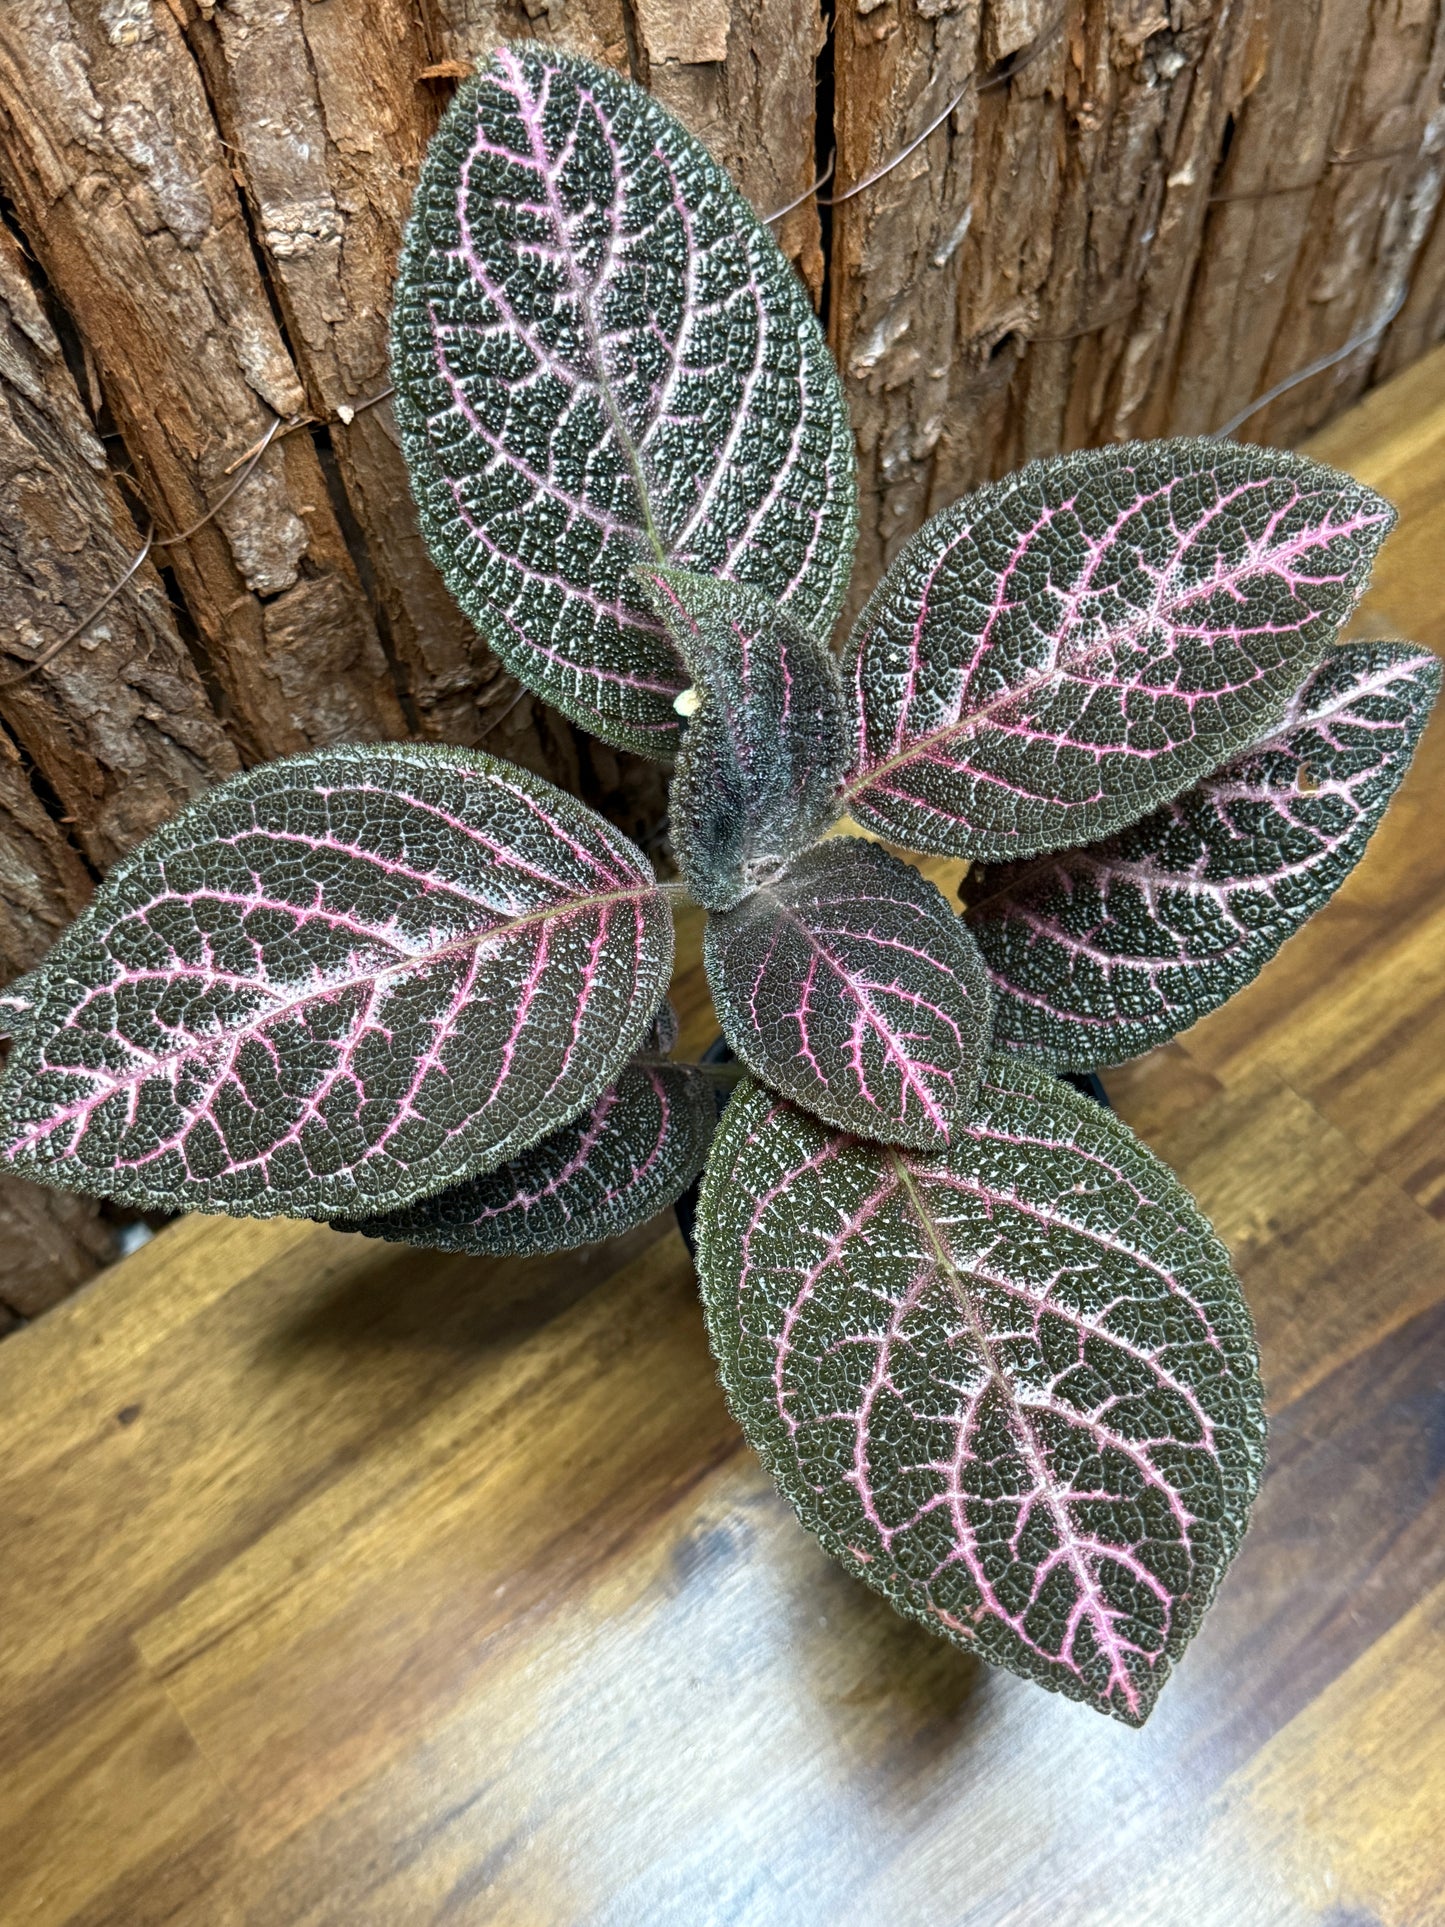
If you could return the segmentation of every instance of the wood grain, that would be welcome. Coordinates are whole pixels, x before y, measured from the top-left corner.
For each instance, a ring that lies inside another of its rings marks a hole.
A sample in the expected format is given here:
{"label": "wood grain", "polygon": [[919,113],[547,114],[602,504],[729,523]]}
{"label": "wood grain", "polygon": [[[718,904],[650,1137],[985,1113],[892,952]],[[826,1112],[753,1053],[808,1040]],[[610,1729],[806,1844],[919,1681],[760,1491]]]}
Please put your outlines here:
{"label": "wood grain", "polygon": [[[684,1247],[666,1218],[604,1249],[496,1264],[401,1249],[286,1221],[185,1220],[0,1348],[0,1915],[39,1927],[396,1927],[424,1923],[932,1927],[1440,1927],[1445,1816],[1445,1504],[1439,1448],[1445,1333],[1445,856],[1433,829],[1445,804],[1445,732],[1438,725],[1357,877],[1242,997],[1172,1045],[1109,1076],[1118,1105],[1193,1188],[1233,1249],[1258,1320],[1272,1415],[1269,1475],[1239,1563],[1151,1723],[1136,1734],[972,1661],[899,1620],[821,1555],[743,1449],[716,1387]],[[1320,448],[1403,503],[1360,625],[1445,646],[1436,560],[1445,542],[1445,350],[1356,409]],[[711,1038],[695,916],[682,918],[677,994],[688,1048]]]}
{"label": "wood grain", "polygon": [[[879,0],[836,9],[838,191],[851,197],[831,217],[831,331],[860,438],[861,542],[855,606],[912,530],[963,492],[1036,456],[1138,436],[1209,432],[1308,364],[1379,328],[1356,350],[1249,419],[1252,435],[1292,444],[1379,378],[1406,365],[1441,336],[1445,249],[1437,109],[1445,57],[1445,9],[1433,0],[928,0]],[[953,103],[945,119],[899,166],[875,178]]]}

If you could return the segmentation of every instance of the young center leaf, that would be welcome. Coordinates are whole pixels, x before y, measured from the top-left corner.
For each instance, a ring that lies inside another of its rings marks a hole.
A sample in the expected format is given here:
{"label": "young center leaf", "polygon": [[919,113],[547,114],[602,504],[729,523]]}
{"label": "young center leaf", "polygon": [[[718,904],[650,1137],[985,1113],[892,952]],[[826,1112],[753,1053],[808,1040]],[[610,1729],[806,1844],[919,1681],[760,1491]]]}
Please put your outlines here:
{"label": "young center leaf", "polygon": [[1272,727],[1357,600],[1394,513],[1380,497],[1341,474],[1292,454],[1215,440],[1177,440],[1119,446],[1037,463],[962,500],[935,518],[904,548],[860,617],[850,654],[854,765],[842,802],[863,825],[907,846],[988,861],[1012,860],[1091,840],[1136,821]]}
{"label": "young center leaf", "polygon": [[982,958],[965,926],[932,883],[877,844],[842,836],[814,846],[773,882],[760,886],[732,910],[708,917],[703,957],[719,1020],[730,1047],[753,1074],[834,1126],[885,1142],[927,1147],[948,1139],[971,1109],[988,1046],[992,1003]]}
{"label": "young center leaf", "polygon": [[854,454],[842,391],[808,299],[770,235],[707,151],[643,91],[593,63],[536,45],[501,47],[487,68],[459,91],[427,155],[408,228],[393,316],[393,366],[403,443],[428,544],[456,599],[515,675],[598,736],[651,755],[669,756],[681,726],[671,704],[688,679],[633,570],[639,562],[671,563],[756,584],[803,624],[828,635],[848,581],[856,524]]}
{"label": "young center leaf", "polygon": [[1403,778],[1440,686],[1442,666],[1431,653],[1412,646],[1375,643],[1335,647],[1267,738],[1135,826],[1087,847],[971,875],[969,921],[997,991],[996,1042],[1065,1069],[1084,1069],[1121,1062],[1184,1030],[1244,986],[1350,873]]}
{"label": "young center leaf", "polygon": [[25,1176],[146,1206],[254,1215],[353,1216],[395,1208],[514,1155],[593,1103],[638,1045],[666,991],[673,951],[670,910],[642,854],[600,817],[542,780],[474,750],[389,744],[324,750],[257,768],[209,792],[122,861],[29,984],[40,986],[0,1086],[0,1152]]}
{"label": "young center leaf", "polygon": [[836,660],[826,642],[793,622],[758,591],[715,578],[677,571],[646,571],[643,576],[660,617],[667,623],[696,688],[695,702],[669,793],[670,840],[691,896],[710,909],[726,909],[740,900],[757,876],[772,871],[812,842],[835,814],[834,796],[846,763],[843,695]]}
{"label": "young center leaf", "polygon": [[907,1615],[984,1657],[1136,1726],[1143,1722],[1236,1551],[1261,1471],[1264,1423],[1251,1322],[1226,1254],[1175,1179],[1112,1114],[1030,1066],[994,1059],[973,1117],[948,1148],[924,1156],[841,1137],[756,1087],[740,1087],[715,1138],[699,1209],[699,1272],[711,1340],[731,1407],[773,1477],[826,1549]]}

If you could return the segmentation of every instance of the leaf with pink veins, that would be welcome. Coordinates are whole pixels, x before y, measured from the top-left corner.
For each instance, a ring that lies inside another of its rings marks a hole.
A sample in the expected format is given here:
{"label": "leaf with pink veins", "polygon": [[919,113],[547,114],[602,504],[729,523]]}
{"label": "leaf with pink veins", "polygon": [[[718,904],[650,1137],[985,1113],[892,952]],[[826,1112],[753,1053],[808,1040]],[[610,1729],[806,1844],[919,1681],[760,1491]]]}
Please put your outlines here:
{"label": "leaf with pink veins", "polygon": [[1080,1070],[1122,1062],[1185,1030],[1252,980],[1280,947],[1339,888],[1359,860],[1404,776],[1441,684],[1441,666],[1434,654],[1412,645],[1361,643],[1333,648],[1270,735],[1135,826],[1080,849],[970,874],[967,920],[982,950],[997,996],[996,1043],[1062,1069]]}
{"label": "leaf with pink veins", "polygon": [[334,1228],[421,1247],[500,1256],[562,1251],[601,1241],[636,1227],[674,1203],[700,1171],[718,1117],[712,1082],[694,1066],[663,1061],[669,1026],[640,1060],[629,1064],[582,1115],[495,1169],[386,1215],[336,1223]]}
{"label": "leaf with pink veins", "polygon": [[848,656],[854,757],[841,802],[868,829],[905,846],[991,862],[1016,860],[1109,835],[1178,794],[1273,726],[1357,602],[1394,512],[1379,496],[1346,476],[1293,454],[1210,439],[1126,444],[1036,463],[965,498],[933,519],[903,549],[860,616]]}
{"label": "leaf with pink veins", "polygon": [[429,149],[417,188],[397,282],[392,334],[396,413],[424,534],[453,595],[509,670],[575,721],[611,743],[666,759],[682,727],[672,702],[688,681],[671,640],[632,573],[638,563],[674,565],[753,584],[825,639],[847,588],[856,531],[855,456],[842,389],[806,293],[769,232],[709,152],[651,96],[607,68],[546,46],[503,46],[458,92]]}
{"label": "leaf with pink veins", "polygon": [[1115,1116],[1031,1066],[996,1058],[985,1075],[975,1113],[947,1148],[919,1154],[840,1136],[758,1086],[740,1086],[715,1137],[699,1207],[699,1273],[712,1346],[731,1408],[767,1469],[824,1548],[907,1616],[983,1658],[1135,1726],[1142,1724],[1210,1602],[1242,1536],[1263,1464],[1264,1419],[1251,1321],[1226,1254],[1179,1183]]}
{"label": "leaf with pink veins", "polygon": [[731,1049],[753,1074],[836,1127],[883,1141],[926,1147],[945,1140],[970,1111],[990,1037],[991,999],[981,956],[965,926],[934,885],[879,845],[842,836],[818,844],[727,912],[709,916],[703,957],[719,1020]]}
{"label": "leaf with pink veins", "polygon": [[119,864],[44,964],[26,979],[27,1008],[0,1090],[0,1155],[25,1176],[146,1207],[325,1217],[391,1210],[513,1156],[591,1105],[642,1040],[666,992],[673,952],[670,908],[642,854],[599,816],[541,779],[479,752],[426,744],[330,748],[255,769],[204,795]]}

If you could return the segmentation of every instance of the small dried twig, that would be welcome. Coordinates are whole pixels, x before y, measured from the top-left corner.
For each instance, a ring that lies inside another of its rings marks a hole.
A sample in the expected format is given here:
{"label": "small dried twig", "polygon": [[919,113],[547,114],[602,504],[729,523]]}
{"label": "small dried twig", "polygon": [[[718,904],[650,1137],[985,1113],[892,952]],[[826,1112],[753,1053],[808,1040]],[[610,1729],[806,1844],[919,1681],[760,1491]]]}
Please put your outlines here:
{"label": "small dried twig", "polygon": [[[17,673],[0,683],[0,693],[13,688],[47,665],[90,627],[137,573],[151,553],[179,545],[195,536],[229,503],[251,477],[270,445],[304,427],[316,425],[320,418],[309,414],[275,418],[262,437],[222,471],[237,478],[194,524],[159,537],[152,524],[141,547],[120,576],[81,620]],[[357,405],[340,408],[335,418],[344,424],[390,397],[395,389],[390,385]],[[2,645],[16,654],[13,643]],[[128,482],[129,478],[122,474],[119,479]]]}
{"label": "small dried twig", "polygon": [[806,189],[783,207],[763,217],[765,226],[780,220],[810,199],[834,174],[836,163],[836,147],[831,153],[826,167]]}
{"label": "small dried twig", "polygon": [[[276,419],[262,437],[222,470],[222,474],[229,475],[244,467],[248,475],[258,458],[273,441],[278,441],[302,427],[316,424],[317,418],[309,414]],[[202,526],[235,492],[238,482],[220,500],[196,528]],[[168,543],[183,539],[185,533],[194,533],[193,529],[168,539]]]}
{"label": "small dried twig", "polygon": [[1402,287],[1385,314],[1367,328],[1355,334],[1340,348],[1311,362],[1252,401],[1213,432],[1210,438],[1224,438],[1231,435],[1255,414],[1303,382],[1328,370],[1378,339],[1401,312],[1409,293],[1408,281]]}
{"label": "small dried twig", "polygon": [[518,690],[511,702],[481,731],[478,741],[484,740],[494,732],[513,712],[528,693],[527,687],[523,685]]}
{"label": "small dried twig", "polygon": [[381,391],[355,405],[343,404],[338,407],[336,417],[343,425],[349,426],[356,417],[390,398],[395,392],[394,384],[388,383]]}
{"label": "small dried twig", "polygon": [[0,684],[0,692],[15,687],[47,664],[89,627],[137,572],[152,551],[171,547],[194,536],[231,500],[248,479],[268,447],[285,425],[285,418],[277,417],[265,434],[242,459],[245,465],[235,481],[200,519],[187,528],[158,538],[153,525],[147,533],[141,548],[118,579],[83,619],[19,672]]}
{"label": "small dried twig", "polygon": [[0,683],[0,691],[8,690],[21,683],[48,663],[70,643],[86,630],[116,597],[140,568],[155,545],[153,527],[139,551],[119,578],[83,618],[39,656],[27,664],[24,669]]}
{"label": "small dried twig", "polygon": [[972,76],[931,123],[918,136],[880,168],[836,195],[829,197],[819,197],[819,205],[831,207],[841,205],[880,182],[929,139],[951,116],[967,95],[973,83]]}
{"label": "small dried twig", "polygon": [[264,435],[240,460],[244,464],[231,485],[221,496],[198,520],[188,527],[156,540],[154,544],[155,548],[169,548],[189,539],[206,526],[239,491],[250,477],[267,449],[285,427],[287,418],[276,417]]}

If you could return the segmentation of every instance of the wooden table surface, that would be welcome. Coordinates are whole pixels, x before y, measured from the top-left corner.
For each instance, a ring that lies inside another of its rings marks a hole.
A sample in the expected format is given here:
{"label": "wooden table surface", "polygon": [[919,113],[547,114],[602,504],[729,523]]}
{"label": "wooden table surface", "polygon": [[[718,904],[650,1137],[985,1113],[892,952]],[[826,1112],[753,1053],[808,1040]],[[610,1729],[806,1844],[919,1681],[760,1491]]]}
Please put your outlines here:
{"label": "wooden table surface", "polygon": [[[301,1223],[189,1219],[0,1348],[0,1920],[11,1923],[408,1927],[413,1923],[645,1927],[1417,1927],[1445,1921],[1445,732],[1437,720],[1401,798],[1349,887],[1226,1012],[1108,1080],[1122,1112],[1183,1176],[1234,1251],[1259,1326],[1272,1419],[1269,1474],[1242,1556],[1148,1727],[1137,1733],[972,1660],[904,1622],[827,1560],[770,1489],[726,1414],[707,1353],[689,1262],[670,1219],[591,1253],[499,1264],[407,1251]],[[1403,511],[1355,633],[1411,636],[1445,650],[1445,350],[1338,422],[1314,449],[1383,489]],[[691,1043],[709,1031],[696,968],[679,982]]]}

